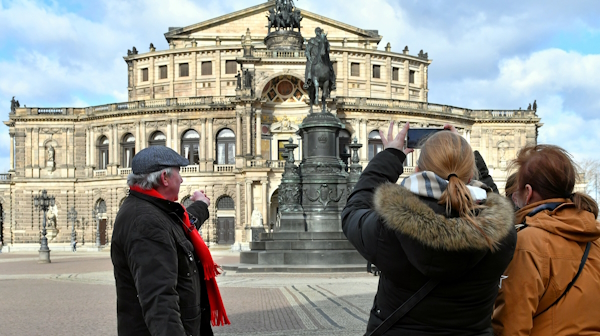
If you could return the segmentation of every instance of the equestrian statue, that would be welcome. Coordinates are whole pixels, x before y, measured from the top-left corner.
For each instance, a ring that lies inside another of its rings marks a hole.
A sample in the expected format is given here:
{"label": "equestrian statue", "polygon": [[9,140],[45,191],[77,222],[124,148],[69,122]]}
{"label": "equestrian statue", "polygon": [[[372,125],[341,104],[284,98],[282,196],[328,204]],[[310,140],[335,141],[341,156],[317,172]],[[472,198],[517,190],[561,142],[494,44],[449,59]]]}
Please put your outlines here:
{"label": "equestrian statue", "polygon": [[[330,97],[330,92],[336,89],[335,76],[332,63],[329,56],[330,46],[325,33],[320,27],[315,29],[316,36],[308,40],[305,52],[307,60],[305,71],[305,80],[304,89],[308,91],[310,98],[310,112],[313,113],[313,105],[317,105],[322,104],[322,111],[326,112],[326,99]],[[321,103],[319,100],[319,87],[322,91]]]}

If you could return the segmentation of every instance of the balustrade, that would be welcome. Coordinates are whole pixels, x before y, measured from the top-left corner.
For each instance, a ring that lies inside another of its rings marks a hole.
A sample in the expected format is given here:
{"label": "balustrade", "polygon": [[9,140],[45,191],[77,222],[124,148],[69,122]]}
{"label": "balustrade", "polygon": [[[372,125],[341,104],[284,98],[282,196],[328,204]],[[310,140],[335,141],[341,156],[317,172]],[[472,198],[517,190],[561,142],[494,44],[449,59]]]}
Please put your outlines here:
{"label": "balustrade", "polygon": [[214,171],[217,172],[232,172],[234,171],[235,165],[214,165]]}
{"label": "balustrade", "polygon": [[197,165],[187,165],[189,166],[181,167],[180,168],[180,173],[184,174],[197,173],[198,173],[199,169],[199,166]]}
{"label": "balustrade", "polygon": [[93,177],[103,177],[107,176],[107,170],[94,170],[93,173]]}
{"label": "balustrade", "polygon": [[125,176],[126,176],[132,173],[132,169],[130,168],[118,168],[118,175]]}

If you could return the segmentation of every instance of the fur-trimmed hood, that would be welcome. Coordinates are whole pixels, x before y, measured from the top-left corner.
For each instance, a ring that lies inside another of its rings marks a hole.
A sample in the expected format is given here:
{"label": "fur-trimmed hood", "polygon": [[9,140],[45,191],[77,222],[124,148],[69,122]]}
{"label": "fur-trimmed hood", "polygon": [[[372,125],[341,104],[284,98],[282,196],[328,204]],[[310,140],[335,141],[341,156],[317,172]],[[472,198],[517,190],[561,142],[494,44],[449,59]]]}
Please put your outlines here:
{"label": "fur-trimmed hood", "polygon": [[[374,198],[374,205],[376,211],[388,227],[433,248],[451,251],[470,249],[489,249],[490,247],[484,236],[468,221],[464,217],[449,218],[436,212],[407,189],[397,184],[386,183],[377,188]],[[483,208],[478,211],[475,221],[485,233],[495,247],[514,229],[514,215],[513,208],[509,201],[502,196],[492,193],[488,193],[488,198]]]}

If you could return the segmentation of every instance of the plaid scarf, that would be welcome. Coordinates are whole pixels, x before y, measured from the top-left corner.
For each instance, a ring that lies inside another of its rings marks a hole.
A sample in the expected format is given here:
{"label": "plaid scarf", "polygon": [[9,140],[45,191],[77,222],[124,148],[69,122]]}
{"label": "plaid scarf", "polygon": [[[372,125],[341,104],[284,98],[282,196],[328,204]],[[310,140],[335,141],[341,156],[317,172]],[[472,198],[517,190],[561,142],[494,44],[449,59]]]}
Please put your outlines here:
{"label": "plaid scarf", "polygon": [[[449,182],[430,171],[424,171],[415,173],[405,178],[400,185],[406,188],[414,194],[425,197],[433,198],[439,200],[442,194],[447,188]],[[487,199],[486,185],[481,182],[474,180],[472,180],[467,186],[471,194],[472,199],[479,203]]]}
{"label": "plaid scarf", "polygon": [[[196,228],[191,223],[187,212],[184,206],[180,204],[184,211],[184,215],[182,221],[183,228],[186,234],[194,246],[195,254],[202,264],[204,272],[204,280],[206,285],[211,311],[211,322],[213,326],[217,326],[230,324],[225,309],[216,280],[216,276],[220,274],[219,270],[220,266],[215,263],[208,248]],[[153,197],[161,199],[166,199],[154,189],[148,190],[142,189],[133,185],[130,189],[137,192]]]}

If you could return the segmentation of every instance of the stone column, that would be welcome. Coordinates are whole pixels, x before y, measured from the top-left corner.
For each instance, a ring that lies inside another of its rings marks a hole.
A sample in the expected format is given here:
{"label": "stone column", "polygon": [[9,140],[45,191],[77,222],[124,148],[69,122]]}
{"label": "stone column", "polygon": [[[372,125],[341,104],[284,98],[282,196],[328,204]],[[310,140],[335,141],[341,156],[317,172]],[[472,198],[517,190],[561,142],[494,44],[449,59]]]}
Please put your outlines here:
{"label": "stone column", "polygon": [[217,50],[215,54],[216,54],[215,69],[215,78],[216,84],[215,82],[216,88],[216,96],[221,96],[221,54],[220,50]]}
{"label": "stone column", "polygon": [[386,84],[387,95],[389,99],[392,99],[392,90],[391,86],[392,78],[392,73],[393,71],[391,63],[391,57],[387,57],[386,60],[386,72],[387,76],[386,80],[387,86]]}
{"label": "stone column", "polygon": [[135,153],[137,153],[141,150],[140,146],[141,147],[140,128],[140,122],[139,121],[135,123]]}
{"label": "stone column", "polygon": [[168,119],[170,120],[167,120],[166,141],[166,146],[170,148],[172,148],[172,119]]}
{"label": "stone column", "polygon": [[40,167],[39,162],[39,150],[40,152],[39,143],[39,128],[33,128],[32,131],[32,167],[35,169]]}
{"label": "stone column", "polygon": [[246,152],[246,156],[248,156],[248,157],[252,155],[251,132],[251,107],[247,106],[246,109],[245,113],[246,131],[246,148],[247,148]]}
{"label": "stone column", "polygon": [[90,155],[90,151],[91,143],[90,138],[91,134],[90,127],[87,127],[85,131],[86,131],[86,167],[87,167],[91,166]]}
{"label": "stone column", "polygon": [[410,61],[406,60],[404,62],[404,81],[405,85],[404,96],[403,100],[408,100],[410,99],[409,80],[409,76],[410,72],[409,67],[409,62]]}
{"label": "stone column", "polygon": [[242,156],[242,123],[241,116],[242,118],[242,113],[238,111],[236,111],[236,156]]}
{"label": "stone column", "polygon": [[236,223],[236,227],[241,227],[242,222],[241,213],[242,202],[241,193],[241,185],[242,183],[238,181],[237,183],[236,181],[236,203],[235,207],[236,215],[235,221]]}
{"label": "stone column", "polygon": [[140,129],[141,134],[140,145],[140,150],[144,149],[147,147],[146,142],[146,125],[145,121],[142,121],[140,127],[141,125],[141,131]]}
{"label": "stone column", "polygon": [[[119,164],[119,154],[118,156],[119,148],[118,129],[118,125],[113,125],[112,130],[112,139],[111,143],[112,147],[111,152],[112,150],[112,162],[114,166],[118,166]],[[117,173],[115,167],[113,174]]]}
{"label": "stone column", "polygon": [[425,85],[424,66],[425,65],[421,64],[419,69],[420,75],[420,81],[419,85],[420,89],[420,99],[421,101],[425,101]]}
{"label": "stone column", "polygon": [[245,202],[246,207],[245,208],[245,226],[249,226],[251,222],[250,219],[251,218],[252,206],[253,199],[252,198],[252,180],[248,179],[246,179]]}
{"label": "stone column", "polygon": [[197,93],[197,52],[195,51],[193,52],[192,53],[192,61],[190,65],[190,74],[192,82],[192,92],[191,96],[195,97],[195,96],[199,95]]}
{"label": "stone column", "polygon": [[175,55],[171,54],[169,56],[169,66],[171,75],[169,88],[170,92],[170,97],[175,97],[174,86],[175,78],[175,74],[176,68],[175,70],[174,56]]}
{"label": "stone column", "polygon": [[262,113],[261,109],[256,109],[256,132],[255,136],[256,142],[256,156],[259,160],[260,159],[262,158],[261,143],[262,135],[261,137],[262,132],[261,127],[262,129],[261,122],[261,117]]}
{"label": "stone column", "polygon": [[200,171],[205,171],[206,169],[206,163],[207,159],[206,152],[206,121],[205,117],[200,119],[201,125],[201,130],[199,147],[200,165]]}
{"label": "stone column", "polygon": [[366,72],[365,70],[366,76],[366,83],[367,97],[371,97],[372,96],[371,91],[371,83],[372,73],[371,56],[368,52],[366,55]]}
{"label": "stone column", "polygon": [[69,168],[73,165],[72,158],[70,154],[71,147],[70,142],[70,136],[71,129],[69,128],[65,128],[65,151],[64,149],[65,155],[65,163],[67,167],[68,168]]}
{"label": "stone column", "polygon": [[148,77],[148,79],[150,84],[151,98],[152,99],[156,98],[155,97],[154,92],[154,81],[155,83],[154,74],[154,57],[152,56],[153,57],[149,57]]}
{"label": "stone column", "polygon": [[343,95],[347,97],[349,95],[348,90],[348,83],[349,71],[348,66],[349,68],[348,52],[344,50],[343,54],[342,71],[341,70],[343,81]]}
{"label": "stone column", "polygon": [[213,135],[213,118],[208,118],[207,143],[207,151],[208,151],[207,155],[208,159],[207,168],[208,171],[213,171],[214,159],[214,155],[215,153],[213,144],[214,144],[216,140],[215,139]]}
{"label": "stone column", "polygon": [[178,126],[178,120],[176,119],[172,119],[171,122],[173,128],[173,132],[172,137],[173,137],[172,142],[172,147],[174,151],[179,152],[179,145]]}
{"label": "stone column", "polygon": [[368,160],[368,137],[367,122],[369,122],[365,119],[360,119],[360,123],[361,135],[359,138],[359,143],[360,143],[364,144],[362,148],[361,155],[361,161],[363,161],[367,162]]}
{"label": "stone column", "polygon": [[90,126],[90,166],[95,167],[93,168],[97,167],[96,156],[96,142],[94,128]]}
{"label": "stone column", "polygon": [[10,130],[12,131],[9,131],[10,141],[10,165],[9,172],[14,172],[15,170],[14,158],[15,148],[15,134],[14,130]]}
{"label": "stone column", "polygon": [[267,178],[263,178],[265,179],[261,179],[262,191],[263,204],[262,205],[263,225],[267,230],[267,232],[269,228],[268,213],[269,215],[268,206],[269,202],[268,195],[268,183]]}

